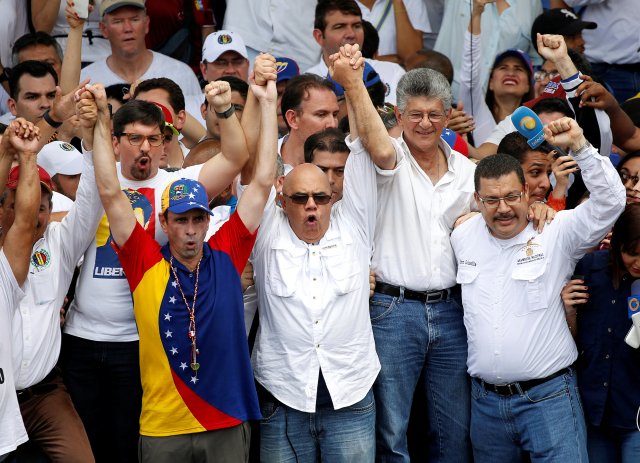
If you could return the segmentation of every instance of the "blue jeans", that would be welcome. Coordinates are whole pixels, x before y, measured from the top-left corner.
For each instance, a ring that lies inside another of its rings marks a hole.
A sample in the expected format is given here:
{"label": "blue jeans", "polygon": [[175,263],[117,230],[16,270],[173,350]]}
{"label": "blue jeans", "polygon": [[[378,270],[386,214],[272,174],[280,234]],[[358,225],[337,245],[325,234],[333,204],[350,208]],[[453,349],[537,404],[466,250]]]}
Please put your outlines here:
{"label": "blue jeans", "polygon": [[636,429],[629,430],[609,427],[600,427],[588,425],[587,430],[587,443],[589,459],[590,463],[636,463],[640,458],[640,432]]}
{"label": "blue jeans", "polygon": [[298,411],[276,401],[262,401],[261,408],[263,419],[260,424],[261,441],[260,446],[260,459],[262,463],[283,463],[287,462],[304,463],[315,463],[319,461],[330,463],[360,463],[373,462],[375,457],[375,417],[376,409],[373,394],[370,390],[363,399],[351,406],[336,410],[329,408],[321,408],[312,413]]}
{"label": "blue jeans", "polygon": [[640,91],[640,71],[633,71],[610,65],[601,63],[593,63],[592,67],[594,75],[603,79],[611,88],[618,102],[621,103],[634,96]]}
{"label": "blue jeans", "polygon": [[138,341],[128,342],[105,342],[93,341],[65,334],[63,338],[61,359],[64,379],[74,405],[84,424],[97,463],[106,462],[138,462],[139,419],[141,410],[142,390],[140,379]]}
{"label": "blue jeans", "polygon": [[525,391],[518,387],[518,393],[508,396],[502,396],[485,390],[478,379],[472,381],[471,431],[474,459],[476,463],[492,462],[517,463],[523,461],[528,454],[531,463],[544,462],[558,462],[587,463],[586,428],[575,373],[571,371]]}
{"label": "blue jeans", "polygon": [[374,386],[377,410],[376,432],[377,442],[376,460],[382,462],[410,462],[406,437],[413,396],[422,373],[423,380],[419,387],[424,388],[427,405],[425,428],[429,430],[427,435],[429,462],[450,462],[461,463],[472,460],[469,436],[470,395],[469,388],[469,378],[466,372],[467,348],[466,332],[463,321],[463,310],[458,297],[434,304],[427,304],[412,300],[375,293],[370,302],[370,315],[377,351],[382,367]]}

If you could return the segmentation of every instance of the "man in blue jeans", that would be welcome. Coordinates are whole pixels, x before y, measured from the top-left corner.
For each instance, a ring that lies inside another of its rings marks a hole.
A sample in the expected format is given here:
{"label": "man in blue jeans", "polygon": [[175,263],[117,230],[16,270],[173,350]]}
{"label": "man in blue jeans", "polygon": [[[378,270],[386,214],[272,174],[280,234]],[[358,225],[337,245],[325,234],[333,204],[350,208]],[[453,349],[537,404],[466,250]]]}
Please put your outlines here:
{"label": "man in blue jeans", "polygon": [[365,150],[370,154],[377,168],[378,208],[372,268],[377,278],[376,291],[370,303],[370,314],[377,351],[382,368],[374,387],[377,418],[377,461],[409,461],[406,434],[414,392],[418,386],[426,394],[429,462],[464,462],[470,460],[469,423],[469,381],[466,371],[467,343],[459,292],[456,282],[456,263],[449,239],[455,220],[473,207],[473,163],[441,141],[440,136],[451,114],[451,93],[449,84],[443,74],[427,69],[416,69],[405,74],[398,83],[396,116],[404,132],[398,140],[389,136],[361,81],[340,82],[353,108],[357,130]]}
{"label": "man in blue jeans", "polygon": [[577,162],[590,195],[589,200],[572,210],[563,211],[540,233],[527,223],[526,214],[529,192],[520,163],[506,154],[490,155],[478,164],[475,173],[475,197],[482,214],[466,221],[453,232],[451,241],[458,263],[457,281],[461,284],[469,348],[468,370],[472,378],[471,423],[471,439],[475,462],[517,462],[522,461],[587,462],[586,431],[575,372],[571,367],[577,357],[577,350],[566,321],[560,294],[577,261],[603,238],[625,207],[625,190],[608,158],[601,156],[585,138],[575,119],[565,117],[550,123],[544,128],[546,140],[554,146],[570,146],[570,154]]}

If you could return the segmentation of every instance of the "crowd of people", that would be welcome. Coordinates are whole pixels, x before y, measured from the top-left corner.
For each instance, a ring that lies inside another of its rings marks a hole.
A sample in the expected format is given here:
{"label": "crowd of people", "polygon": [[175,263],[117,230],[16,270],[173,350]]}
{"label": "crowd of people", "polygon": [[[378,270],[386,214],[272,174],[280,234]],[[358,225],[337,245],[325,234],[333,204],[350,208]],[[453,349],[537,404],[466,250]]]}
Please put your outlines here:
{"label": "crowd of people", "polygon": [[640,11],[632,0],[233,0],[225,2],[178,0],[0,0],[8,21],[0,26],[0,425],[0,462],[409,462],[637,462],[640,455],[640,314],[640,155],[640,38],[628,32],[640,26]]}

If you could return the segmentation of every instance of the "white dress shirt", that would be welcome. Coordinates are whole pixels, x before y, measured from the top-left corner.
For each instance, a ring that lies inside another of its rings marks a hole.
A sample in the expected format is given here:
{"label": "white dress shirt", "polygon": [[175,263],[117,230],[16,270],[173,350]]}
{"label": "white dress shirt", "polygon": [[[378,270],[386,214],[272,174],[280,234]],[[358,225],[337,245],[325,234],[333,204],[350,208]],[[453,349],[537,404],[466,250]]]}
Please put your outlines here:
{"label": "white dress shirt", "polygon": [[333,205],[329,229],[318,243],[307,244],[295,236],[283,211],[273,203],[273,193],[267,204],[254,251],[255,285],[259,300],[260,323],[252,359],[255,377],[277,400],[294,409],[308,413],[315,412],[319,373],[321,369],[335,409],[350,406],[363,398],[371,387],[380,369],[369,317],[369,267],[375,221],[376,201],[375,169],[360,142],[350,143],[351,152],[345,167],[343,199]]}
{"label": "white dress shirt", "polygon": [[69,212],[61,222],[53,222],[48,225],[42,238],[33,245],[33,254],[31,258],[29,273],[24,286],[25,295],[20,304],[20,308],[13,320],[13,349],[16,389],[20,390],[38,383],[51,372],[58,360],[61,345],[60,312],[77,264],[84,252],[92,241],[103,210],[95,182],[92,153],[83,151],[84,164],[75,201]]}
{"label": "white dress shirt", "polygon": [[468,340],[468,373],[495,385],[546,377],[572,364],[577,358],[576,346],[567,326],[560,293],[577,262],[588,250],[597,244],[612,226],[625,207],[625,190],[616,171],[607,158],[600,156],[592,146],[575,156],[585,183],[591,193],[590,199],[573,210],[559,212],[551,224],[546,225],[542,233],[538,234],[530,224],[515,237],[505,240],[496,239],[490,232],[483,218],[479,215],[465,222],[452,233],[451,240],[458,263],[457,281],[462,285],[462,296]]}
{"label": "white dress shirt", "polygon": [[16,393],[12,353],[12,338],[11,333],[12,319],[17,316],[17,310],[20,299],[24,297],[24,293],[16,281],[13,271],[6,258],[4,250],[0,249],[0,460],[5,455],[27,440],[27,434],[22,419]]}
{"label": "white dress shirt", "polygon": [[397,139],[390,138],[400,162],[394,171],[378,171],[378,211],[372,267],[377,280],[418,291],[445,289],[454,286],[456,281],[456,265],[453,250],[449,239],[455,220],[475,208],[473,179],[475,164],[459,153],[453,150],[441,140],[440,145],[446,156],[448,169],[435,186],[410,152],[401,136]]}

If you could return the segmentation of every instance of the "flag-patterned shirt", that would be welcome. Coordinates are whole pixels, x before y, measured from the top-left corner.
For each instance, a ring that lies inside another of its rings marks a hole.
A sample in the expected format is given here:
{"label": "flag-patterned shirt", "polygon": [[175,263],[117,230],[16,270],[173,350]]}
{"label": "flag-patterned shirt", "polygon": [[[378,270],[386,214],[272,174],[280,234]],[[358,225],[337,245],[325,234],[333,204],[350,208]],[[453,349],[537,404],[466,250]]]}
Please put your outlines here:
{"label": "flag-patterned shirt", "polygon": [[180,289],[191,307],[196,281],[196,271],[191,272],[174,258],[172,262],[179,279],[176,283],[170,264],[169,244],[162,247],[138,224],[125,244],[117,251],[133,295],[135,316],[140,336],[140,362],[143,391],[143,402],[140,423],[140,434],[148,436],[165,436],[199,432],[235,426],[244,421],[261,418],[251,369],[244,325],[242,294],[239,276],[245,265],[257,236],[249,232],[237,214],[233,214],[230,220],[205,244],[199,272],[195,312],[199,369],[195,372],[191,367],[191,341],[188,335],[189,325],[189,313]]}

